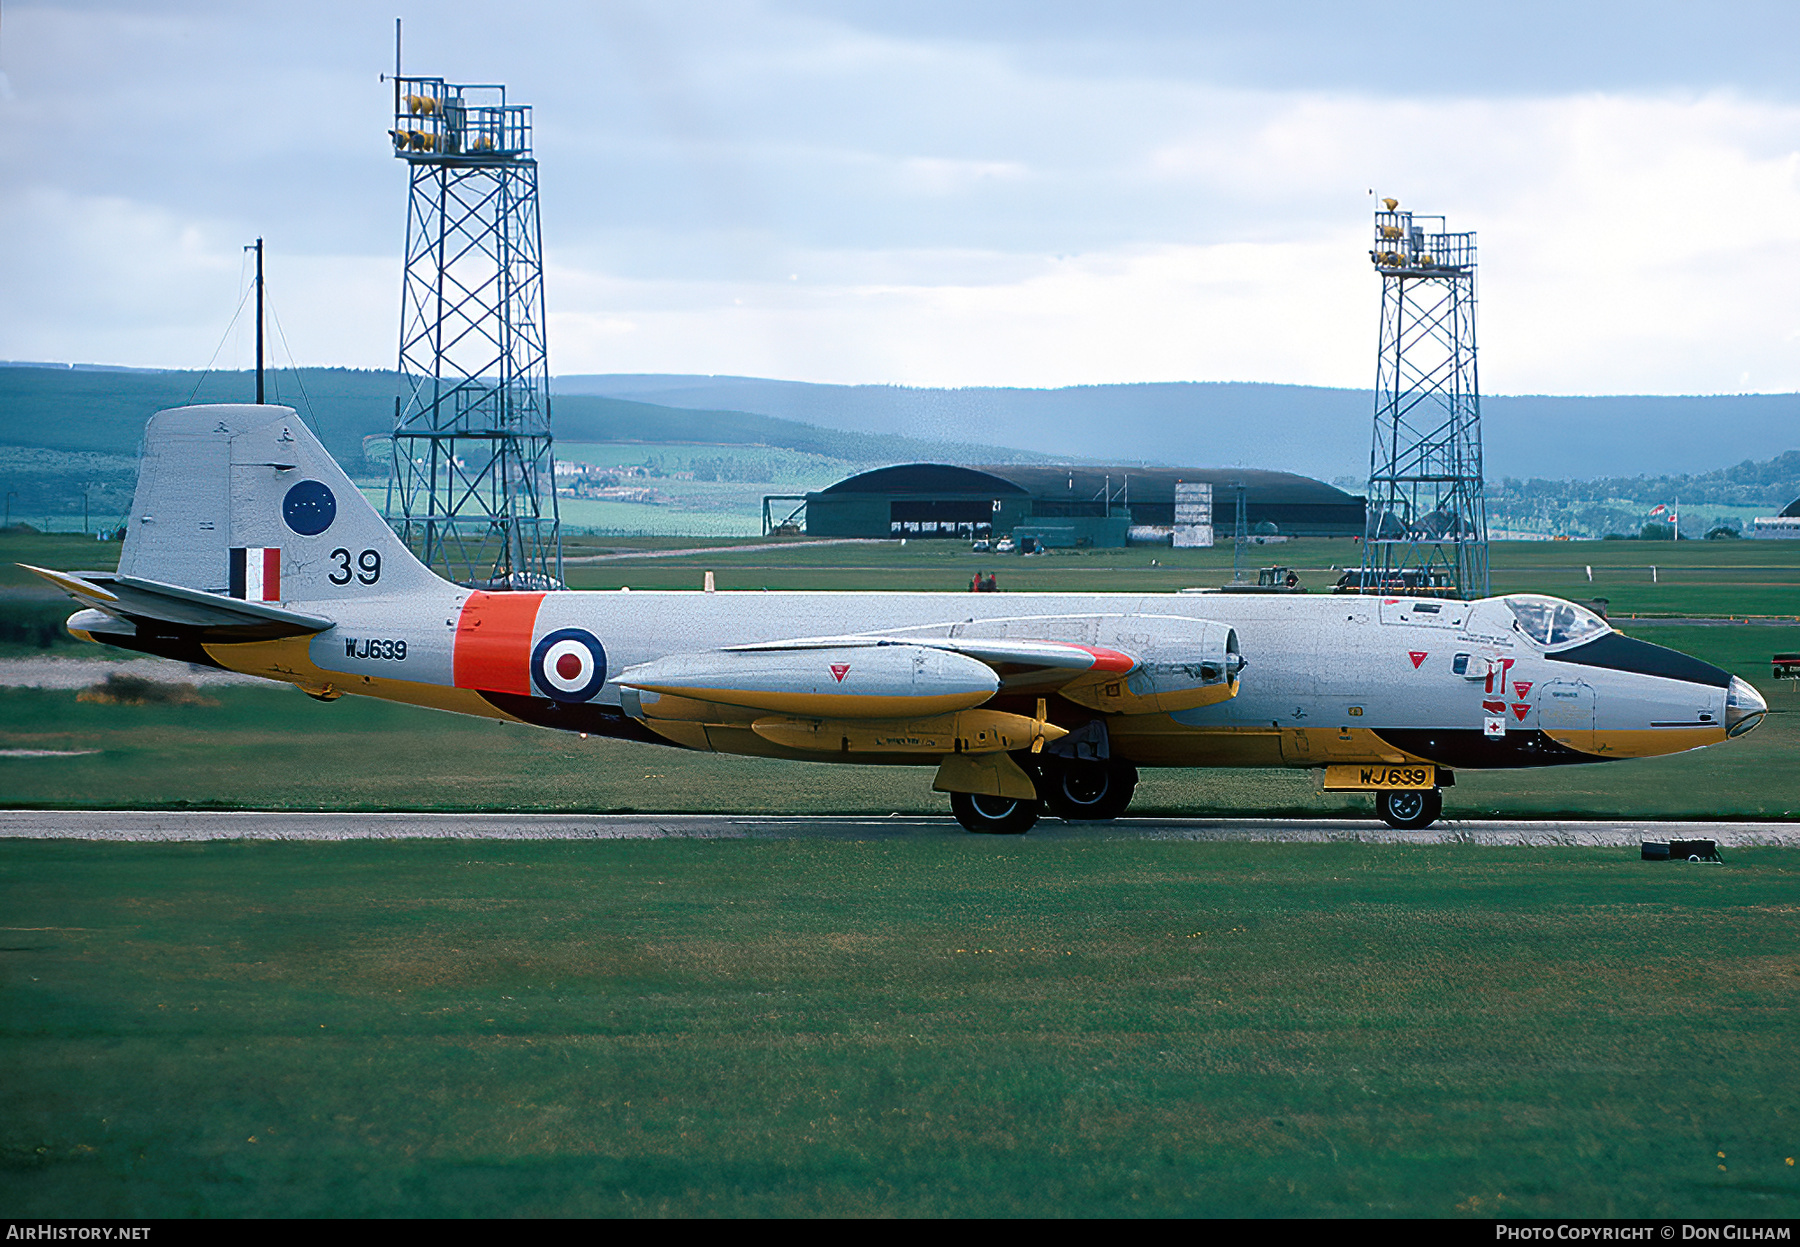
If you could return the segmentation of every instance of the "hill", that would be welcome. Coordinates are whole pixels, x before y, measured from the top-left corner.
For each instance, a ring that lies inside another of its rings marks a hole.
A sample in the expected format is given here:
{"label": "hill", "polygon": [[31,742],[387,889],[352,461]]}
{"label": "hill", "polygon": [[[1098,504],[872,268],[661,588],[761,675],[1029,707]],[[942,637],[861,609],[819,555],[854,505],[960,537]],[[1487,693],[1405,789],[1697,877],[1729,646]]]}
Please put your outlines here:
{"label": "hill", "polygon": [[[254,377],[242,372],[143,371],[36,366],[0,367],[0,484],[12,516],[36,523],[47,515],[80,516],[85,502],[93,516],[116,518],[129,506],[143,424],[154,411],[191,402],[248,402],[254,395]],[[647,402],[588,395],[559,395],[553,398],[553,425],[560,442],[724,445],[774,447],[841,461],[848,471],[858,466],[920,459],[957,462],[1041,462],[1047,456],[1002,446],[836,429],[746,412],[666,407]],[[353,475],[374,470],[364,457],[363,438],[391,431],[401,380],[395,372],[342,369],[307,369],[269,374],[265,397],[297,408],[331,452]]]}
{"label": "hill", "polygon": [[[136,371],[17,366],[0,368],[0,445],[135,456],[145,419],[156,410],[192,402],[249,402],[254,395],[254,377],[244,372]],[[558,393],[552,403],[558,440],[596,442],[690,443],[771,446],[867,464],[922,458],[1006,462],[1047,462],[1043,454],[960,438],[936,439],[828,427],[740,411],[667,406],[609,397]],[[401,381],[395,372],[345,369],[306,369],[267,374],[266,398],[298,408],[334,455],[351,463],[361,458],[363,437],[390,432]]]}
{"label": "hill", "polygon": [[[1371,391],[1249,383],[1164,383],[1088,386],[1043,390],[1002,388],[926,389],[876,385],[844,386],[722,376],[620,374],[559,377],[554,383],[557,393],[605,395],[680,407],[723,407],[840,428],[921,436],[970,435],[1063,456],[1109,461],[1281,468],[1326,479],[1367,476],[1373,400]],[[1711,472],[1745,460],[1762,460],[1800,447],[1800,394],[1719,396],[1490,396],[1482,398],[1485,465],[1489,478],[1600,478]]]}

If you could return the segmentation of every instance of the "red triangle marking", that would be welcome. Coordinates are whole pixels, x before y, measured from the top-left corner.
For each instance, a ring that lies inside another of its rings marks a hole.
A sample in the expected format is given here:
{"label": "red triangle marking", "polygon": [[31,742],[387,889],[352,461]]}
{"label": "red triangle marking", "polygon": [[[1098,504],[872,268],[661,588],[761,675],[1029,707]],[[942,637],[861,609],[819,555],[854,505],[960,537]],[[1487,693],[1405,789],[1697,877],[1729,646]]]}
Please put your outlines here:
{"label": "red triangle marking", "polygon": [[1419,668],[1428,656],[1428,651],[1409,651],[1409,656],[1415,669]]}
{"label": "red triangle marking", "polygon": [[1526,697],[1533,686],[1533,682],[1527,681],[1515,681],[1514,686],[1517,696],[1522,699]]}
{"label": "red triangle marking", "polygon": [[846,676],[849,669],[849,664],[831,664],[830,669],[836,681],[842,683]]}
{"label": "red triangle marking", "polygon": [[1522,722],[1531,709],[1530,703],[1513,703],[1511,708],[1519,721]]}

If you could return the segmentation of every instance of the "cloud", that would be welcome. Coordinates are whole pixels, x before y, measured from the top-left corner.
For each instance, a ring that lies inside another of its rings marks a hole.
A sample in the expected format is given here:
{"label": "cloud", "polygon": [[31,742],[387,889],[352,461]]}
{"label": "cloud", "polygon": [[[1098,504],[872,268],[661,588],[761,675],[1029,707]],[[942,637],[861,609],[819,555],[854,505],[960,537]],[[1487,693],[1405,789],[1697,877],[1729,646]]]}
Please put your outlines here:
{"label": "cloud", "polygon": [[[1472,59],[1460,87],[1353,68],[1369,38],[1359,17],[1278,17],[1129,5],[1113,18],[1085,6],[1047,6],[1036,23],[909,6],[727,2],[681,6],[537,4],[494,32],[486,7],[449,3],[406,29],[409,70],[508,83],[537,112],[552,364],[557,371],[731,372],[833,381],[1029,385],[1172,379],[1285,381],[1365,387],[1372,373],[1378,283],[1365,258],[1372,187],[1480,234],[1482,375],[1490,393],[1800,390],[1792,294],[1800,254],[1800,103],[1762,87],[1763,53],[1751,51],[1740,87],[1703,31],[1686,81],[1678,34],[1653,15],[1626,42],[1659,50],[1639,73],[1607,59],[1584,86],[1574,58],[1507,78],[1504,50],[1525,36],[1454,8],[1438,36],[1463,40]],[[242,244],[269,238],[272,294],[302,361],[385,367],[394,360],[406,172],[384,145],[392,25],[363,8],[168,4],[123,11],[96,5],[8,8],[5,57],[17,94],[0,105],[0,356],[202,366],[241,296]],[[1604,23],[1581,16],[1565,34],[1571,47],[1601,47]]]}

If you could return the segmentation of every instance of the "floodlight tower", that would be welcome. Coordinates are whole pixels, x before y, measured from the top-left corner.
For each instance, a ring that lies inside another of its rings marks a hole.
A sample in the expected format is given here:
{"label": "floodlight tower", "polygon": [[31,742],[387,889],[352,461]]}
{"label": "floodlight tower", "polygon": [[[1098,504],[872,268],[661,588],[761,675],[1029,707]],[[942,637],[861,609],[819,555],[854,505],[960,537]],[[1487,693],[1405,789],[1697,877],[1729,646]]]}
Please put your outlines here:
{"label": "floodlight tower", "polygon": [[1409,588],[1468,599],[1489,593],[1488,537],[1485,510],[1476,345],[1476,252],[1474,232],[1446,233],[1444,217],[1417,217],[1389,197],[1374,215],[1374,247],[1369,254],[1382,283],[1374,426],[1361,583],[1366,593]]}
{"label": "floodlight tower", "polygon": [[397,38],[393,145],[411,174],[398,363],[408,391],[396,404],[386,518],[428,565],[455,582],[484,588],[529,589],[560,587],[562,568],[549,405],[538,191],[529,106],[507,103],[505,86],[400,76]]}

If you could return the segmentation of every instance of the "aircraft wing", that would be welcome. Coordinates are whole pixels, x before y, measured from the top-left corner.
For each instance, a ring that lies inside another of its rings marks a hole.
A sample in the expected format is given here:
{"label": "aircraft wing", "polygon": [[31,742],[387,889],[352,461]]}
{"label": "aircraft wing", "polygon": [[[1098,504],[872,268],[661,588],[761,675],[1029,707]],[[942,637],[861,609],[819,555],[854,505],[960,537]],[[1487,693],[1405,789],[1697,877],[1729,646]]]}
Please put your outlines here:
{"label": "aircraft wing", "polygon": [[202,630],[209,639],[224,641],[270,640],[317,633],[335,626],[333,620],[292,611],[262,602],[254,602],[131,576],[102,573],[61,572],[20,564],[87,606],[131,623],[148,622]]}

